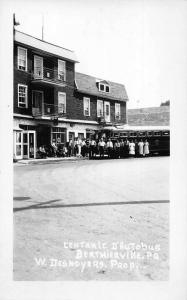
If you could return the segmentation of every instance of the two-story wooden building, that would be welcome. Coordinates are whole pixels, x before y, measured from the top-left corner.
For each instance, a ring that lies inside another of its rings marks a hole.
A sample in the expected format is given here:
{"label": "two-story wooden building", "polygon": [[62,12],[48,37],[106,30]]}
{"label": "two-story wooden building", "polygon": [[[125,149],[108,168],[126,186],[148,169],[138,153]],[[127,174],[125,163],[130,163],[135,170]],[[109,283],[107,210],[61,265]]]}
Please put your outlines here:
{"label": "two-story wooden building", "polygon": [[92,134],[97,132],[103,125],[117,123],[126,123],[126,102],[128,99],[124,85],[96,78],[83,74],[75,72],[75,64],[78,62],[73,51],[54,45],[21,32],[15,30],[14,35],[14,157],[18,159],[27,158],[35,158],[37,149],[40,145],[47,145],[53,142],[56,144],[63,144],[71,138],[78,137],[88,137]]}

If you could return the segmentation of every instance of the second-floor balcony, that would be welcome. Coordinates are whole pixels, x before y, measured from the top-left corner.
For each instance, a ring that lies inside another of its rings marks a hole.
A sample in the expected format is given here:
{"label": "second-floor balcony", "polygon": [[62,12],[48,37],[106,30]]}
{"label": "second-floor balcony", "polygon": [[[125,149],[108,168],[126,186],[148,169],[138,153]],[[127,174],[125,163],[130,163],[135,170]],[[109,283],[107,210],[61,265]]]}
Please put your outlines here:
{"label": "second-floor balcony", "polygon": [[121,115],[120,114],[116,114],[115,117],[115,121],[117,122],[121,120]]}
{"label": "second-floor balcony", "polygon": [[120,114],[116,114],[114,118],[115,119],[111,119],[111,116],[107,114],[108,115],[104,114],[102,114],[102,113],[98,115],[97,120],[99,124],[114,123],[119,123],[121,120],[121,116]]}
{"label": "second-floor balcony", "polygon": [[49,103],[44,103],[40,106],[36,107],[32,107],[32,113],[33,117],[37,118],[46,117],[60,117],[62,118],[66,116],[66,110],[65,105],[61,104],[62,105],[47,104]]}
{"label": "second-floor balcony", "polygon": [[66,82],[66,75],[64,72],[60,72],[56,69],[54,69],[43,67],[35,67],[33,72],[32,73],[32,81],[36,83],[37,82],[49,84],[54,84],[58,85],[65,86]]}

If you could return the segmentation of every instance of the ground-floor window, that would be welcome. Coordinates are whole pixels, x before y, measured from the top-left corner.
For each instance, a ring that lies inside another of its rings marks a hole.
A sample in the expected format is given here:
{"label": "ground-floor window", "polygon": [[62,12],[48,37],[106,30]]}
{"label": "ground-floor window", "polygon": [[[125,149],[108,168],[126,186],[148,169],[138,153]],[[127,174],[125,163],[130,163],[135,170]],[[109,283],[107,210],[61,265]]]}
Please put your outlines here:
{"label": "ground-floor window", "polygon": [[56,144],[64,144],[66,141],[66,128],[54,127],[52,127],[52,142]]}
{"label": "ground-floor window", "polygon": [[82,140],[83,138],[84,140],[84,133],[78,133],[78,138]]}

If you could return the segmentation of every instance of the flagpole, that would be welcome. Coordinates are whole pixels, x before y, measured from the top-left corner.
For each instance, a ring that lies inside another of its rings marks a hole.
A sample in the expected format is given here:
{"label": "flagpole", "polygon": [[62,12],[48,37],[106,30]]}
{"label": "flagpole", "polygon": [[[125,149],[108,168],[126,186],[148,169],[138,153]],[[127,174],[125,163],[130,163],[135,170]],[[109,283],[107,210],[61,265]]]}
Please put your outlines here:
{"label": "flagpole", "polygon": [[44,38],[44,16],[42,14],[42,41]]}

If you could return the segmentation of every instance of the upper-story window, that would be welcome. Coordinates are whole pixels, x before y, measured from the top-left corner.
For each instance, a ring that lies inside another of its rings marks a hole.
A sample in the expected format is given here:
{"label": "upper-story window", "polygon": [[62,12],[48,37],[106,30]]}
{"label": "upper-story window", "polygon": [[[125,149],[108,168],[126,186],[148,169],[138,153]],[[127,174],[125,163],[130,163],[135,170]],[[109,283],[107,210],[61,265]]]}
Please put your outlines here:
{"label": "upper-story window", "polygon": [[66,65],[65,61],[59,60],[58,61],[58,79],[64,81],[66,80]]}
{"label": "upper-story window", "polygon": [[60,92],[58,92],[58,113],[62,113],[60,114],[66,113],[66,93]]}
{"label": "upper-story window", "polygon": [[110,92],[110,88],[108,84],[100,82],[99,83],[98,87],[99,85],[99,91],[105,92],[109,93]]}
{"label": "upper-story window", "polygon": [[101,100],[97,100],[97,117],[103,117],[103,101]]}
{"label": "upper-story window", "polygon": [[27,71],[27,49],[20,47],[18,47],[18,69],[20,70]]}
{"label": "upper-story window", "polygon": [[27,100],[28,96],[27,98],[27,87],[26,85],[18,84],[18,107],[25,108],[27,108],[28,105]]}
{"label": "upper-story window", "polygon": [[84,116],[90,116],[90,98],[88,98],[84,97],[83,100],[84,104],[83,102],[84,106]]}
{"label": "upper-story window", "polygon": [[106,102],[105,100],[104,105],[104,112],[105,120],[106,122],[110,122],[110,102]]}
{"label": "upper-story window", "polygon": [[43,79],[43,57],[35,55],[34,56],[34,79]]}
{"label": "upper-story window", "polygon": [[115,103],[115,118],[116,120],[120,120],[121,118],[121,110],[120,103]]}

